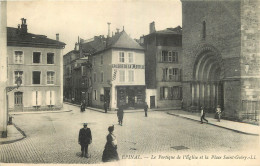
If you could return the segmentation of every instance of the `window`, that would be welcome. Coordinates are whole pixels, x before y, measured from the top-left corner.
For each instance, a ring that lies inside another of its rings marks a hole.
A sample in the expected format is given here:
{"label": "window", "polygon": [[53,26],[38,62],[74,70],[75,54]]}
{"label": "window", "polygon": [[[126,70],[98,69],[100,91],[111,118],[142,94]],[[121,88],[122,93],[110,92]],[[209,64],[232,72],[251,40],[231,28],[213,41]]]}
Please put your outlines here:
{"label": "window", "polygon": [[178,52],[172,52],[172,57],[173,55],[172,60],[172,62],[176,62],[177,64],[178,60]]}
{"label": "window", "polygon": [[41,96],[41,91],[33,91],[32,94],[32,106],[36,106],[36,107],[41,105],[41,99],[42,101]]}
{"label": "window", "polygon": [[22,64],[23,62],[23,51],[14,51],[14,63],[18,64]]}
{"label": "window", "polygon": [[94,100],[97,100],[97,90],[94,90]]}
{"label": "window", "polygon": [[47,64],[54,64],[54,53],[47,53]]}
{"label": "window", "polygon": [[133,57],[133,53],[128,53],[128,59],[129,63],[133,63],[134,61]]}
{"label": "window", "polygon": [[133,70],[129,70],[128,73],[128,81],[130,82],[134,82],[134,71]]}
{"label": "window", "polygon": [[101,55],[101,62],[100,62],[102,66],[103,62],[103,55]]}
{"label": "window", "polygon": [[182,99],[182,87],[175,86],[171,88],[172,94],[171,92],[172,96],[172,99]]}
{"label": "window", "polygon": [[161,87],[160,90],[160,99],[168,99],[168,87]]}
{"label": "window", "polygon": [[171,68],[173,69],[169,69],[169,80],[179,81],[177,80],[179,80],[178,69],[179,68]]}
{"label": "window", "polygon": [[55,73],[51,71],[48,71],[47,74],[47,84],[54,84],[54,77]]}
{"label": "window", "polygon": [[168,68],[164,68],[163,71],[163,76],[162,80],[165,81],[168,79]]}
{"label": "window", "polygon": [[161,60],[163,62],[168,62],[168,51],[162,51],[162,55]]}
{"label": "window", "polygon": [[92,81],[96,82],[96,73],[93,74],[93,78],[94,80]]}
{"label": "window", "polygon": [[46,105],[51,106],[55,105],[55,91],[46,91]]}
{"label": "window", "polygon": [[125,63],[124,62],[124,52],[119,52],[119,62]]}
{"label": "window", "polygon": [[125,71],[124,70],[120,70],[119,73],[119,81],[121,82],[125,82]]}
{"label": "window", "polygon": [[16,81],[18,77],[20,77],[23,83],[23,71],[15,71],[14,74],[14,84],[16,84]]}
{"label": "window", "polygon": [[100,79],[100,80],[102,83],[104,79],[104,75],[103,72],[101,72]]}
{"label": "window", "polygon": [[172,53],[174,52],[169,52],[168,57],[168,62],[172,62]]}
{"label": "window", "polygon": [[174,87],[160,87],[160,99],[165,100],[181,99],[182,97],[182,87],[176,86],[172,86]]}
{"label": "window", "polygon": [[202,38],[205,39],[206,37],[206,22],[204,20],[202,24],[203,24],[202,27],[203,25],[202,30]]}
{"label": "window", "polygon": [[40,82],[41,72],[39,71],[33,71],[33,79],[32,77],[33,84],[40,84]]}
{"label": "window", "polygon": [[41,55],[41,53],[39,52],[33,52],[33,63],[40,63]]}
{"label": "window", "polygon": [[95,61],[95,57],[93,57],[93,65],[94,67],[96,62]]}

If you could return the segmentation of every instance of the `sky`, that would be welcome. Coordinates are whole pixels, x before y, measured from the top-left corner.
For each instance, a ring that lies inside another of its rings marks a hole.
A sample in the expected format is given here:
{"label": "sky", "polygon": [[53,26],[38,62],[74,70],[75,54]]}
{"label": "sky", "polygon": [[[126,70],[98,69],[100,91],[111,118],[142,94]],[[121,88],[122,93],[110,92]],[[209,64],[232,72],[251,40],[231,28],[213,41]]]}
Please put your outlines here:
{"label": "sky", "polygon": [[182,17],[181,4],[180,0],[144,0],[140,1],[134,0],[114,0],[110,1],[106,0],[98,0],[64,1],[58,0],[54,1],[46,0],[36,0],[32,1],[8,1],[7,6],[7,27],[17,27],[18,24],[21,24],[21,18],[26,18],[27,22],[28,32],[31,33],[45,35],[49,38],[54,39],[56,38],[56,33],[60,33],[60,41],[66,43],[66,46],[63,52],[64,54],[74,49],[75,43],[78,39],[78,36],[83,39],[89,39],[95,36],[104,35],[108,35],[108,27],[107,22],[111,22],[110,29],[110,35],[118,29],[122,30],[124,25],[124,30],[133,38],[139,38],[143,35],[147,35],[149,32],[149,24],[154,21],[156,30],[162,30],[171,27],[182,26]]}

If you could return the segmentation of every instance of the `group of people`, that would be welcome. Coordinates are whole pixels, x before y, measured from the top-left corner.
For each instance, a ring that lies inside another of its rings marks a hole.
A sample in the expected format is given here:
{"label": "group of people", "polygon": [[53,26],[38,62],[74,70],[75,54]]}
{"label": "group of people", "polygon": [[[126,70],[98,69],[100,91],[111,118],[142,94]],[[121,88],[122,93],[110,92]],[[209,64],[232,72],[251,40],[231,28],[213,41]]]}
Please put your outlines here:
{"label": "group of people", "polygon": [[[113,133],[114,129],[114,124],[113,126],[109,126],[108,129],[109,133],[106,138],[107,140],[105,147],[103,152],[102,159],[103,162],[107,162],[112,161],[119,160],[119,157],[117,151],[117,141],[116,137]],[[81,146],[81,157],[85,157],[88,158],[90,157],[88,153],[88,147],[92,142],[92,138],[91,129],[86,126],[89,124],[85,123],[83,124],[83,128],[81,128],[79,132],[78,142]]]}
{"label": "group of people", "polygon": [[[218,120],[218,122],[220,122],[221,116],[222,112],[221,114],[221,108],[219,104],[216,109],[216,117]],[[205,120],[205,115],[206,113],[203,106],[202,108],[201,106],[201,124],[203,124],[203,120],[207,122],[208,124],[208,120],[206,118]]]}

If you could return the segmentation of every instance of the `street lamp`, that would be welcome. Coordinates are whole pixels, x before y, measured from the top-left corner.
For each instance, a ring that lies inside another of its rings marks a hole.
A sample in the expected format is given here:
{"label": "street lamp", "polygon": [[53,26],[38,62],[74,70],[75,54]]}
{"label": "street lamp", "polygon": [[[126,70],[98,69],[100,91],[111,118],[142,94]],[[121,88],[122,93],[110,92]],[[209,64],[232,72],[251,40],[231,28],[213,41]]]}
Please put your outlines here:
{"label": "street lamp", "polygon": [[[6,116],[8,119],[8,124],[12,124],[12,117],[8,117],[9,113],[8,104],[9,103],[8,100],[8,92],[10,92],[16,88],[17,89],[21,86],[22,82],[22,80],[19,76],[15,81],[15,84],[18,86],[12,86],[6,87],[6,97],[7,111],[6,110],[7,116]],[[7,138],[7,134],[6,132],[6,136]]]}

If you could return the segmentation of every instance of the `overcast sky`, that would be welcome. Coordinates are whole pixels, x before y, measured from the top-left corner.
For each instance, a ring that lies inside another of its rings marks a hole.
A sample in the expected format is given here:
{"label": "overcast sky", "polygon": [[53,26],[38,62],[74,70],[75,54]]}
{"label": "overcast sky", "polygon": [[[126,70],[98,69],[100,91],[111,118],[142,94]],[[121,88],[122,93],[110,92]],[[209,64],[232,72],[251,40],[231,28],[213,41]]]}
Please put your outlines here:
{"label": "overcast sky", "polygon": [[116,31],[116,27],[122,30],[124,25],[125,32],[133,38],[138,38],[149,33],[149,23],[155,21],[156,30],[161,30],[170,27],[175,27],[182,24],[181,2],[178,0],[144,0],[139,2],[135,0],[116,0],[109,2],[104,0],[92,1],[46,1],[39,0],[37,1],[24,1],[20,2],[14,1],[8,1],[7,6],[7,26],[12,27],[17,27],[18,24],[21,24],[21,18],[27,18],[28,32],[32,33],[45,35],[52,39],[55,39],[55,34],[60,33],[60,41],[67,43],[63,53],[66,53],[74,48],[74,45],[79,35],[82,39],[88,39],[100,35],[107,35],[108,31],[107,22],[111,22],[110,28],[111,33]]}

